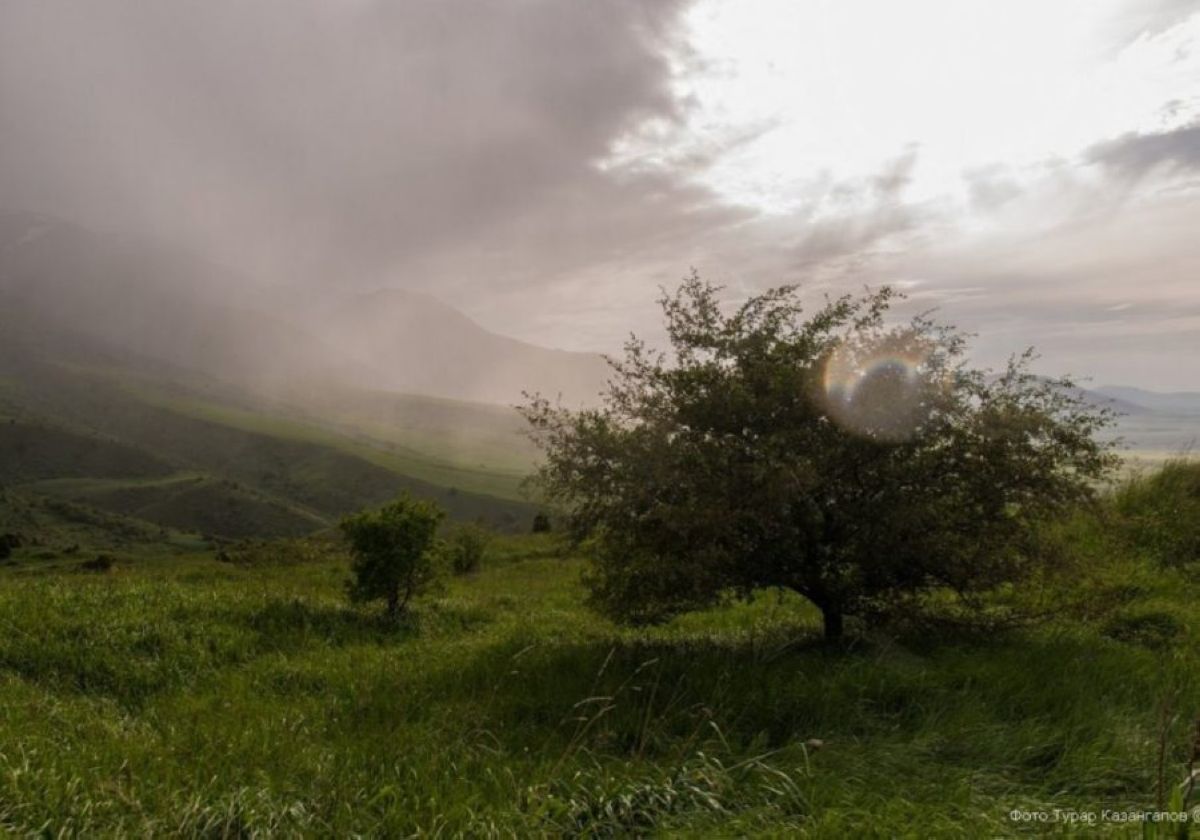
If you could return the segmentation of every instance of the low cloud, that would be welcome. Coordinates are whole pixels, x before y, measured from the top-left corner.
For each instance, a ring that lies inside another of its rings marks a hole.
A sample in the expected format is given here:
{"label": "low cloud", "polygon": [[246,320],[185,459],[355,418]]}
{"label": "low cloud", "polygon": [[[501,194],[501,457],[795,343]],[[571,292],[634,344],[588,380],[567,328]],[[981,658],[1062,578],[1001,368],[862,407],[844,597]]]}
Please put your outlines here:
{"label": "low cloud", "polygon": [[1098,164],[1117,176],[1128,179],[1138,179],[1152,172],[1183,172],[1200,170],[1200,121],[1177,129],[1156,133],[1130,133],[1094,145],[1087,150],[1084,157],[1089,163]]}

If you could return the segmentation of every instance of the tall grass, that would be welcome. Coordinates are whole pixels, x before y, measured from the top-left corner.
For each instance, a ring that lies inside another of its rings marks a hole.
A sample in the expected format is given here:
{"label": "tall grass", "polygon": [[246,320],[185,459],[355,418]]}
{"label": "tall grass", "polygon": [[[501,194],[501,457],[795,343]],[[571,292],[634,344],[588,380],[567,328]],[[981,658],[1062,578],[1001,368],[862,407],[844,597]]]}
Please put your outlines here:
{"label": "tall grass", "polygon": [[[1065,612],[1050,623],[985,639],[859,637],[847,650],[830,650],[817,641],[818,616],[802,599],[772,595],[640,631],[616,627],[581,608],[580,567],[551,536],[501,538],[477,574],[453,578],[400,625],[344,604],[345,563],[335,552],[248,551],[241,562],[219,562],[207,554],[120,560],[109,573],[85,573],[61,564],[48,573],[28,558],[0,575],[0,834],[63,836],[462,836],[466,837],[749,836],[1014,836],[1032,829],[1009,818],[1011,810],[1152,809],[1176,796],[1192,762],[1200,694],[1196,633],[1200,626],[1200,585],[1187,564],[1163,563],[1158,551],[1130,551],[1128,494],[1150,492],[1130,485],[1105,508],[1062,526],[1090,574],[1084,585],[1109,609]],[[1165,632],[1119,632],[1119,618],[1166,613],[1176,622]],[[1087,832],[1120,834],[1128,827],[1098,825]]]}

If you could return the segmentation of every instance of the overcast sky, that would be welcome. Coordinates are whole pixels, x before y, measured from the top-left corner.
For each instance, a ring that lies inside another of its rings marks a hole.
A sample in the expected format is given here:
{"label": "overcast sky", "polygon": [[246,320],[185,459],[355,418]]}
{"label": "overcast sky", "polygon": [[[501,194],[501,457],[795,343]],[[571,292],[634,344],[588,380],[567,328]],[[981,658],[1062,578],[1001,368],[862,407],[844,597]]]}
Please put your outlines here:
{"label": "overcast sky", "polygon": [[433,292],[497,331],[564,348],[614,350],[630,329],[653,332],[657,286],[674,282],[692,266],[728,286],[731,299],[778,282],[804,282],[815,292],[889,282],[908,290],[914,303],[978,333],[979,359],[991,363],[1031,343],[1043,350],[1045,368],[1147,387],[1200,388],[1200,0],[662,0],[103,0],[0,0],[0,206],[46,212],[101,229],[152,234],[239,269],[253,282],[349,290],[396,286]]}

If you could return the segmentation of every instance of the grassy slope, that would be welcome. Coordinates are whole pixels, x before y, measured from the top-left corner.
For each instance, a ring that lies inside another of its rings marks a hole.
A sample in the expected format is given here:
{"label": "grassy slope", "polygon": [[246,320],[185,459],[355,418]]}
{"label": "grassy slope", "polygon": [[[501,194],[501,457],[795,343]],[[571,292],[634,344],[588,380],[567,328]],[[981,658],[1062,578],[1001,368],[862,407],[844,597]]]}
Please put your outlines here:
{"label": "grassy slope", "polygon": [[99,436],[73,433],[60,427],[9,420],[0,422],[0,483],[10,484],[80,475],[98,475],[116,478],[140,479],[163,477],[171,471],[169,465],[146,452]]}
{"label": "grassy slope", "polygon": [[[167,556],[182,551],[195,551],[208,546],[195,535],[183,533],[142,520],[120,515],[67,499],[49,497],[12,488],[0,488],[0,533],[18,535],[26,545],[20,553],[27,559],[35,559],[43,566],[57,562],[72,564],[98,553],[122,552],[140,556]],[[0,561],[15,566],[18,560]]]}
{"label": "grassy slope", "polygon": [[331,387],[284,395],[280,400],[306,418],[352,436],[365,437],[383,445],[394,445],[446,462],[473,469],[482,468],[492,471],[524,473],[537,452],[526,435],[527,425],[512,407],[465,402],[418,395]]}
{"label": "grassy slope", "polygon": [[[123,496],[147,493],[136,481],[183,471],[204,474],[214,479],[194,502],[203,504],[205,519],[225,522],[231,536],[253,529],[252,521],[232,522],[227,514],[230,503],[242,503],[246,514],[262,514],[264,534],[290,534],[305,517],[325,524],[347,512],[380,503],[404,491],[434,499],[458,519],[483,519],[503,527],[526,529],[534,508],[519,497],[520,472],[503,442],[514,437],[512,412],[453,402],[339,391],[335,403],[346,404],[336,420],[318,421],[307,411],[256,398],[220,382],[105,348],[46,324],[31,324],[6,318],[0,309],[0,483],[25,483],[52,478],[128,479],[129,494],[116,487],[85,500],[103,505],[116,498],[118,512],[132,512]],[[174,484],[167,484],[154,521],[185,527]],[[470,458],[489,458],[508,466],[467,466],[446,456],[457,438]],[[353,424],[400,423],[390,439],[374,438]],[[425,453],[404,445],[409,436],[414,447],[436,438],[440,443]]]}
{"label": "grassy slope", "polygon": [[268,497],[230,481],[194,474],[179,474],[163,479],[136,481],[105,479],[61,479],[25,485],[26,490],[47,496],[82,502],[94,507],[186,532],[216,535],[232,539],[267,535],[278,536],[297,536],[329,527],[331,522],[281,499]]}
{"label": "grassy slope", "polygon": [[604,836],[615,831],[672,836],[1010,836],[1023,830],[1007,816],[1012,808],[1151,808],[1154,804],[1161,703],[1181,716],[1167,733],[1170,780],[1181,776],[1190,716],[1200,710],[1195,632],[1200,629],[1200,583],[1181,574],[1124,566],[1112,578],[1133,600],[1126,609],[1168,609],[1189,631],[1170,648],[1155,650],[1106,638],[1095,626],[1070,622],[979,644],[862,642],[848,652],[832,653],[811,643],[817,617],[802,601],[773,599],[692,616],[653,630],[617,629],[583,609],[578,560],[564,559],[548,539],[527,537],[502,540],[479,576],[453,580],[445,591],[424,600],[409,627],[388,628],[375,613],[348,609],[342,596],[345,561],[334,552],[280,565],[234,566],[201,554],[174,560],[132,559],[105,576],[42,569],[30,559],[0,577],[0,789],[0,824],[20,835],[42,827],[87,835],[300,833],[315,836],[442,834],[448,836]]}
{"label": "grassy slope", "polygon": [[[380,503],[404,491],[434,499],[458,519],[484,518],[499,526],[526,528],[533,509],[527,502],[464,490],[455,484],[435,484],[412,475],[412,462],[317,429],[306,430],[287,421],[203,402],[168,408],[140,398],[136,389],[77,366],[28,361],[19,370],[23,374],[19,390],[6,396],[10,407],[26,419],[13,427],[51,427],[37,417],[55,418],[59,436],[74,435],[81,439],[123,442],[127,450],[148,453],[159,474],[172,470],[204,473],[236,483],[269,508],[266,534],[292,534],[297,521],[288,511],[328,521],[353,510]],[[13,480],[59,477],[141,477],[137,471],[114,472],[107,464],[86,470],[87,462],[66,458],[75,469],[23,471]],[[48,441],[34,461],[65,460],[50,454],[63,448]],[[0,451],[4,465],[12,462],[12,446]],[[445,467],[441,478],[469,477]],[[492,480],[478,472],[476,484],[488,484]],[[177,516],[156,520],[183,525]],[[237,535],[252,525],[236,525]]]}

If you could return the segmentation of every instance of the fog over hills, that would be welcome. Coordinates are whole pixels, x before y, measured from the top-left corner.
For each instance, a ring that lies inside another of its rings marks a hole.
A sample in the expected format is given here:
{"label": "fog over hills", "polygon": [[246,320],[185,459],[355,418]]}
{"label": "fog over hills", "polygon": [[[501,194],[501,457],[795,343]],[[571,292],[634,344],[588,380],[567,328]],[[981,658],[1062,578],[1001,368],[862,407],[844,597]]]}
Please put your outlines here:
{"label": "fog over hills", "polygon": [[73,225],[39,215],[11,213],[0,216],[0,291],[7,304],[116,347],[273,393],[317,389],[328,383],[510,405],[521,400],[523,391],[539,391],[574,405],[594,399],[605,381],[607,366],[599,355],[547,349],[490,333],[451,307],[425,295],[398,290],[357,293],[300,305],[282,295],[255,288],[232,271],[151,243],[98,235]]}
{"label": "fog over hills", "polygon": [[373,384],[384,389],[510,405],[522,400],[522,391],[539,391],[551,397],[560,396],[568,403],[593,401],[607,380],[608,368],[601,355],[548,349],[491,333],[455,309],[427,295],[390,288],[343,299],[326,309],[305,313],[305,328],[347,359],[370,370]]}
{"label": "fog over hills", "polygon": [[[491,465],[526,463],[533,453],[515,438],[520,418],[481,415],[482,408],[449,409],[454,420],[444,428],[434,418],[444,410],[397,397],[415,395],[508,407],[523,401],[523,392],[538,392],[573,406],[594,402],[606,383],[609,368],[601,355],[545,348],[490,332],[456,309],[429,295],[397,288],[326,293],[308,297],[256,285],[231,270],[152,241],[99,234],[41,214],[0,213],[0,301],[10,314],[55,327],[41,330],[44,341],[61,342],[71,335],[97,343],[92,357],[115,353],[107,364],[122,367],[121,355],[215,378],[269,399],[279,399],[306,417],[386,439],[388,426],[399,423],[425,439],[439,436],[444,447],[489,452]],[[1107,386],[1084,392],[1090,402],[1117,412],[1124,441],[1130,449],[1163,454],[1190,448],[1200,430],[1200,394],[1156,392],[1128,386]]]}

